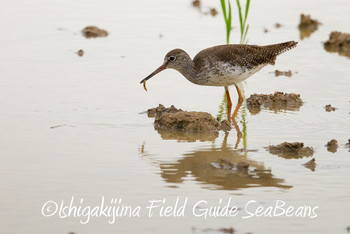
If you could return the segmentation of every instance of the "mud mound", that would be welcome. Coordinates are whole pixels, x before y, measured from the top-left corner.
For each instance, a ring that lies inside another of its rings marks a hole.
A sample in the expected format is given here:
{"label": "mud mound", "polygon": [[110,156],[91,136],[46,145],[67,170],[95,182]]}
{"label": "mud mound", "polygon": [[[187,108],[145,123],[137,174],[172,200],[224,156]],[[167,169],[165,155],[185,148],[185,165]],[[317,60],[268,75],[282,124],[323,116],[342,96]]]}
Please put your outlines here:
{"label": "mud mound", "polygon": [[[172,105],[168,108],[161,104],[155,108],[148,109],[147,113],[149,118],[155,118],[155,122],[154,122],[156,130],[179,130],[186,133],[185,135],[178,132],[166,134],[165,131],[157,131],[167,139],[174,138],[172,137],[177,136],[181,139],[193,138],[194,135],[196,139],[197,134],[191,135],[186,134],[189,133],[209,133],[215,131],[221,130],[226,131],[230,131],[232,127],[230,122],[226,120],[220,122],[210,114],[206,112],[192,112],[184,111],[175,107]],[[202,137],[211,139],[215,136],[211,134],[202,134],[201,138]],[[216,134],[214,139],[218,136]]]}
{"label": "mud mound", "polygon": [[302,165],[304,165],[304,166],[312,171],[316,171],[315,170],[317,164],[315,162],[315,158],[312,159],[306,163]]}
{"label": "mud mound", "polygon": [[289,142],[284,142],[280,144],[275,146],[276,145],[268,146],[267,148],[271,154],[277,155],[281,157],[289,159],[292,158],[297,158],[308,157],[313,155],[314,151],[311,147],[304,147],[304,143],[300,142],[288,143]]}
{"label": "mud mound", "polygon": [[349,148],[349,153],[350,151],[350,139],[348,139],[348,143],[345,144],[346,147]]}
{"label": "mud mound", "polygon": [[310,15],[307,15],[301,14],[300,18],[300,22],[298,26],[300,33],[300,37],[302,41],[305,38],[311,37],[309,36],[318,29],[318,27],[321,23],[318,21],[314,19],[312,19]]}
{"label": "mud mound", "polygon": [[108,32],[106,30],[98,28],[99,27],[93,26],[89,26],[85,27],[82,31],[83,35],[87,38],[90,38],[95,37],[93,38],[100,37],[106,37],[108,36]]}
{"label": "mud mound", "polygon": [[193,7],[200,8],[201,6],[201,1],[199,0],[193,0],[192,3]]}
{"label": "mud mound", "polygon": [[327,112],[335,111],[336,109],[337,108],[333,107],[329,104],[325,106],[326,113]]}
{"label": "mud mound", "polygon": [[177,130],[181,131],[194,133],[199,132],[211,132],[219,130],[220,122],[216,119],[210,114],[205,112],[190,112],[181,111],[174,113],[164,113],[160,116],[156,118],[154,123],[156,129],[160,129]]}
{"label": "mud mound", "polygon": [[210,8],[210,12],[209,10],[211,16],[215,17],[218,13],[218,11],[214,8]]}
{"label": "mud mound", "polygon": [[338,144],[337,140],[333,139],[327,143],[326,146],[328,151],[333,153],[337,152]]}
{"label": "mud mound", "polygon": [[274,28],[278,28],[282,27],[282,24],[281,24],[277,22],[277,24],[276,22],[274,26],[276,27]]}
{"label": "mud mound", "polygon": [[312,28],[316,28],[317,30],[318,25],[322,24],[318,21],[314,19],[312,19],[310,15],[301,14],[300,17],[300,22],[298,26],[299,29],[310,28],[310,27]]}
{"label": "mud mound", "polygon": [[159,104],[159,106],[155,108],[148,109],[147,113],[149,118],[158,117],[165,113],[175,113],[183,110],[175,108],[172,104],[170,108],[167,108],[161,104]]}
{"label": "mud mound", "polygon": [[291,77],[292,75],[292,74],[291,70],[285,71],[275,70],[275,75],[276,77],[280,76],[284,76]]}
{"label": "mud mound", "polygon": [[295,94],[293,93],[289,94],[281,92],[276,92],[273,94],[254,94],[252,95],[246,100],[248,109],[252,114],[256,114],[260,112],[262,106],[268,109],[277,111],[282,110],[299,110],[300,106],[302,106],[303,103],[301,99],[299,94]]}
{"label": "mud mound", "polygon": [[81,49],[77,51],[78,56],[80,56],[80,57],[84,55],[84,51]]}
{"label": "mud mound", "polygon": [[329,40],[324,43],[324,47],[326,51],[331,52],[337,52],[341,55],[345,56],[350,57],[350,34],[348,33],[342,33],[337,31],[333,31],[330,35]]}
{"label": "mud mound", "polygon": [[155,108],[148,109],[147,113],[148,117],[155,118],[154,123],[154,127],[157,132],[161,135],[162,139],[174,140],[190,142],[201,141],[211,141],[215,140],[218,136],[220,130],[227,132],[232,129],[231,123],[226,120],[220,122],[210,114],[205,112],[199,112],[191,111],[193,112],[184,111],[173,106],[167,108],[160,103],[159,106]]}

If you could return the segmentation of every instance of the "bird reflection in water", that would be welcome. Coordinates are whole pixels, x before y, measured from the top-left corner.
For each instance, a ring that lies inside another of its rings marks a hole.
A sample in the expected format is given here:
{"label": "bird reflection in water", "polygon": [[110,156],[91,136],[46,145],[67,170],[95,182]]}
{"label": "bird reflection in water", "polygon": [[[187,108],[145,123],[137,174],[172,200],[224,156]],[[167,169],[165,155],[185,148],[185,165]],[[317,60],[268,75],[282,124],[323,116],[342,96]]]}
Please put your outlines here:
{"label": "bird reflection in water", "polygon": [[[191,178],[203,185],[204,188],[218,190],[235,190],[244,188],[259,187],[274,187],[288,189],[293,186],[283,184],[285,180],[281,178],[276,178],[272,173],[271,169],[266,169],[262,162],[258,162],[247,158],[247,153],[254,150],[239,150],[232,148],[228,142],[229,132],[225,132],[224,138],[221,147],[217,147],[205,148],[184,154],[182,158],[172,162],[161,162],[150,157],[152,164],[159,164],[161,177],[167,182],[173,184],[169,187],[174,187],[174,184],[182,183]],[[172,131],[167,133],[164,131],[158,131],[163,139],[175,139],[181,141],[193,141],[197,140],[204,141],[212,141],[219,135],[187,134],[180,132],[176,132]],[[241,170],[236,170],[214,167],[212,163],[219,162],[223,159],[229,160],[230,163],[235,164],[245,162],[246,165],[249,164],[248,168]],[[241,133],[236,130],[237,134]],[[237,141],[235,147],[237,146]],[[152,161],[157,161],[156,163]]]}

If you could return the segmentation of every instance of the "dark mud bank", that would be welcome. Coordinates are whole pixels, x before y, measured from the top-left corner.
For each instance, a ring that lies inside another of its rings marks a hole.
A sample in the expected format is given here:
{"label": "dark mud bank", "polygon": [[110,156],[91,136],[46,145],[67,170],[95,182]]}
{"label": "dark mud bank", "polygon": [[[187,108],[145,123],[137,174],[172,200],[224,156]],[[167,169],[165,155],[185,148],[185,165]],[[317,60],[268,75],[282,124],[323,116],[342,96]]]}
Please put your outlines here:
{"label": "dark mud bank", "polygon": [[252,95],[246,100],[248,109],[251,113],[252,114],[256,114],[260,112],[262,107],[272,110],[276,111],[285,110],[293,110],[291,111],[298,110],[302,106],[303,102],[299,94],[295,94],[293,93],[289,94],[281,92],[276,92],[273,94],[254,94]]}
{"label": "dark mud bank", "polygon": [[221,130],[226,131],[231,130],[231,125],[228,121],[224,120],[220,122],[217,118],[213,117],[210,113],[205,112],[189,111],[184,111],[173,106],[167,108],[161,104],[155,108],[148,109],[147,113],[148,117],[155,118],[154,125],[156,130],[167,130],[184,132],[189,133],[201,133],[216,132]]}
{"label": "dark mud bank", "polygon": [[85,27],[82,31],[83,35],[84,36],[87,38],[106,37],[108,36],[108,32],[106,30],[98,28],[99,27],[93,26],[89,26]]}
{"label": "dark mud bank", "polygon": [[339,53],[339,55],[350,57],[350,33],[342,33],[337,31],[333,31],[330,35],[329,39],[324,43],[324,47],[326,51],[331,52],[335,52]]}
{"label": "dark mud bank", "polygon": [[301,14],[300,18],[300,22],[298,26],[298,28],[300,32],[300,39],[302,40],[311,36],[311,34],[317,30],[319,25],[321,24],[320,22],[314,19],[312,19],[310,15]]}
{"label": "dark mud bank", "polygon": [[186,111],[177,108],[172,105],[171,107],[166,107],[159,103],[159,107],[148,109],[147,113],[149,118],[155,118],[154,123],[154,127],[158,132],[164,140],[165,139],[187,141],[191,142],[199,140],[200,141],[211,141],[217,138],[220,130],[225,131],[231,131],[231,124],[227,120],[219,121],[210,114],[206,112]]}
{"label": "dark mud bank", "polygon": [[312,156],[314,152],[313,148],[309,147],[304,147],[304,143],[300,142],[295,142],[291,143],[287,142],[284,142],[278,145],[273,145],[266,147],[270,153],[287,159],[296,158],[300,158]]}

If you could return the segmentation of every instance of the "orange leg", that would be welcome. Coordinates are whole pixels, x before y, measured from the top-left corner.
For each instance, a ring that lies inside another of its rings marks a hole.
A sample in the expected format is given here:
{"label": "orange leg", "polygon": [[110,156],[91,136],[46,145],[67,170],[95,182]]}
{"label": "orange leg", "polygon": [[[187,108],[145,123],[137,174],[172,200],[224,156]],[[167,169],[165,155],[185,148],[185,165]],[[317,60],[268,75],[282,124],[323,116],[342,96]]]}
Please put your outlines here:
{"label": "orange leg", "polygon": [[238,97],[238,102],[236,107],[233,113],[231,118],[234,119],[236,118],[234,117],[238,114],[237,113],[243,102],[243,100],[244,100],[239,88],[236,84],[235,86],[238,94],[239,99]]}
{"label": "orange leg", "polygon": [[225,86],[225,89],[227,101],[227,115],[229,123],[231,119],[230,117],[231,113],[232,103],[230,97],[229,91],[227,86]]}

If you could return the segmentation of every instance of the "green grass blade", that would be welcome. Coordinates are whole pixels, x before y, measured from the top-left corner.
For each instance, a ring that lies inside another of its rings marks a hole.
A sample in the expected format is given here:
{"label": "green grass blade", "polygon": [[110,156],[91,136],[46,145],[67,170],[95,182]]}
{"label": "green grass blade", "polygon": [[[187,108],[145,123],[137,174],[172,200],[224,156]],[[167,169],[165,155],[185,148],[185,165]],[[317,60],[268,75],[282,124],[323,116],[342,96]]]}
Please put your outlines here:
{"label": "green grass blade", "polygon": [[230,1],[228,1],[229,10],[228,15],[227,31],[227,44],[229,44],[229,39],[231,30],[232,20],[232,14]]}
{"label": "green grass blade", "polygon": [[221,0],[221,5],[224,17],[226,23],[227,20],[225,19],[227,19],[226,14],[225,0]]}
{"label": "green grass blade", "polygon": [[231,10],[231,6],[230,2],[228,2],[229,6],[229,10],[228,21],[231,27],[231,21],[232,17]]}
{"label": "green grass blade", "polygon": [[243,39],[245,42],[246,38],[249,28],[249,24],[248,24],[244,33]]}
{"label": "green grass blade", "polygon": [[247,17],[248,15],[249,8],[250,4],[250,0],[247,0],[246,3],[246,7],[244,21],[244,25],[245,27]]}
{"label": "green grass blade", "polygon": [[220,0],[222,9],[225,22],[226,26],[226,41],[227,45],[229,43],[229,39],[231,28],[231,8],[229,0],[228,1],[229,10],[228,14],[230,14],[227,16],[226,4],[225,0]]}
{"label": "green grass blade", "polygon": [[241,35],[241,41],[243,36],[244,30],[242,15],[242,11],[240,3],[240,0],[236,0],[237,5],[238,7],[239,19],[240,23]]}

